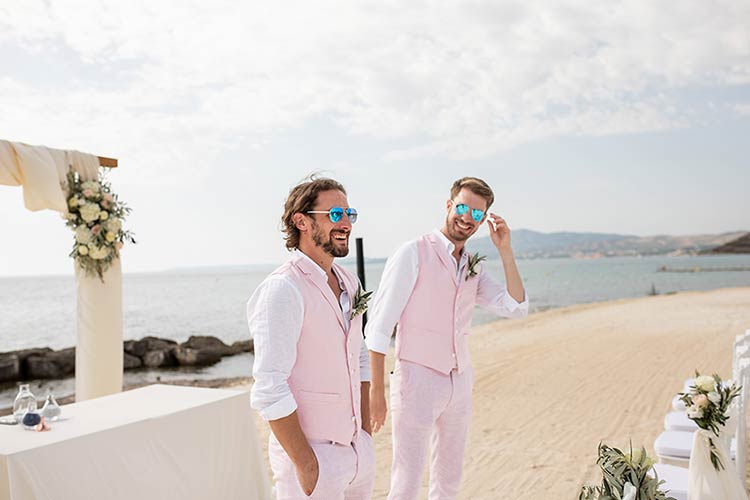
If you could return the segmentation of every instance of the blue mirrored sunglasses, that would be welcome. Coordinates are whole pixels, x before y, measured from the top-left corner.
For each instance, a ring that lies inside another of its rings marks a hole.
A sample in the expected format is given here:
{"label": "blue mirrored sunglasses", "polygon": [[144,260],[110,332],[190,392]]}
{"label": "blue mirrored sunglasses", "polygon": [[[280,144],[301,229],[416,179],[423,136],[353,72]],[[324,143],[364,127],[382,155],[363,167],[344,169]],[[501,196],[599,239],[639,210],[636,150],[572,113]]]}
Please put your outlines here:
{"label": "blue mirrored sunglasses", "polygon": [[[469,205],[463,204],[455,204],[455,210],[457,215],[463,215],[467,213],[470,209]],[[471,217],[477,222],[481,221],[484,216],[484,211],[477,209],[471,209]]]}
{"label": "blue mirrored sunglasses", "polygon": [[327,211],[311,210],[305,213],[312,214],[328,214],[330,219],[334,223],[338,223],[342,218],[345,212],[351,224],[356,223],[358,216],[358,211],[354,208],[350,208],[344,209],[340,207],[334,207]]}

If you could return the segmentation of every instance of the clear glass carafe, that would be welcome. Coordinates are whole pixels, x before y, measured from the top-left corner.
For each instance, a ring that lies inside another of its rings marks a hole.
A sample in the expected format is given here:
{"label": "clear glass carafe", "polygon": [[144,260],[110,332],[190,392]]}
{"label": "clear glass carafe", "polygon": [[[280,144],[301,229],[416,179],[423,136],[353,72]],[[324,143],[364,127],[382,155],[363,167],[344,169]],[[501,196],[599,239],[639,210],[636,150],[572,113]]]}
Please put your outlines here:
{"label": "clear glass carafe", "polygon": [[62,412],[60,407],[52,394],[48,394],[44,405],[41,411],[41,415],[45,418],[46,421],[51,422],[58,420]]}
{"label": "clear glass carafe", "polygon": [[28,412],[35,412],[37,409],[37,402],[35,396],[31,393],[29,384],[21,384],[19,387],[19,391],[14,401],[13,410],[14,416],[18,422],[22,421],[24,415]]}

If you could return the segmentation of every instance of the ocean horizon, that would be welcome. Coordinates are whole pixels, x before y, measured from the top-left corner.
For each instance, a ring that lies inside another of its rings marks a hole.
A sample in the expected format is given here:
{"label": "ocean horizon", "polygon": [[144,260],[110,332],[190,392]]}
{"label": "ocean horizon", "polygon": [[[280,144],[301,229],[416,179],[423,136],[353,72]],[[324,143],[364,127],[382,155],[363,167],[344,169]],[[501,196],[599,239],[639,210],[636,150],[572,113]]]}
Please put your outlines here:
{"label": "ocean horizon", "polygon": [[[727,269],[750,269],[750,254],[749,255],[613,257],[597,259],[558,258],[519,260],[518,264],[530,301],[530,313],[572,305],[678,292],[750,285],[750,272]],[[243,266],[203,267],[144,273],[124,273],[123,278],[123,340],[155,336],[183,342],[193,335],[212,335],[229,344],[250,338],[245,319],[245,304],[254,290],[275,266],[264,264],[262,270],[242,270]],[[75,277],[71,276],[0,277],[0,352],[36,347],[65,348],[75,346]],[[180,378],[216,378],[250,376],[252,367],[252,354],[224,359],[213,367],[185,370],[139,370],[126,372],[126,384]],[[366,263],[366,289],[376,291],[384,266],[382,260]],[[72,378],[66,381],[37,381],[38,391],[53,389],[59,395],[72,392]],[[6,406],[15,393],[15,384],[0,385],[0,407]],[[474,317],[475,326],[495,320],[495,316],[477,308]],[[501,261],[495,260],[484,263],[489,271],[502,280]],[[356,267],[350,262],[343,265],[356,273]],[[663,272],[664,267],[686,272]]]}

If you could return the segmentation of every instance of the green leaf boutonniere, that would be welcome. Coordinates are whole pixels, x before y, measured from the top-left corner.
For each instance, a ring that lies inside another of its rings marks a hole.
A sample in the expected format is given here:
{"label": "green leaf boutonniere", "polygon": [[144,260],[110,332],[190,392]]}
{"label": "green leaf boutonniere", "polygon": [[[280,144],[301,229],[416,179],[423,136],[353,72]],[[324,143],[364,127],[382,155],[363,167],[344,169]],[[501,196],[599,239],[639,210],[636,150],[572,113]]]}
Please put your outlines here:
{"label": "green leaf boutonniere", "polygon": [[370,299],[373,292],[364,292],[360,286],[357,291],[355,295],[350,319],[354,320],[353,319],[357,316],[366,312],[368,308],[368,302]]}
{"label": "green leaf boutonniere", "polygon": [[468,272],[466,278],[467,281],[471,277],[478,275],[478,269],[475,267],[482,261],[486,260],[487,256],[480,256],[478,252],[472,255],[469,255],[468,264]]}

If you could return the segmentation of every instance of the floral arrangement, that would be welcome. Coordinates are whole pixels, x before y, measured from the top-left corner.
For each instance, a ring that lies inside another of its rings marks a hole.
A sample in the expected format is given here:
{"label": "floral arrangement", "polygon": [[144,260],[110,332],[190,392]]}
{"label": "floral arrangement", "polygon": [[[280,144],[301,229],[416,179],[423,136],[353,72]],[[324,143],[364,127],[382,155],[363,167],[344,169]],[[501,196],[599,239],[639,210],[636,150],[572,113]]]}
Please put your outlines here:
{"label": "floral arrangement", "polygon": [[88,276],[98,276],[102,281],[104,273],[115,259],[119,257],[119,252],[126,241],[136,243],[131,232],[122,229],[123,221],[131,209],[118,200],[117,194],[112,193],[110,184],[101,174],[98,180],[82,181],[79,175],[70,168],[67,175],[67,199],[68,213],[65,224],[75,232],[75,241],[70,255]]}
{"label": "floral arrangement", "polygon": [[466,278],[467,281],[471,277],[476,276],[478,273],[476,266],[487,258],[486,256],[480,256],[479,253],[469,254],[468,265],[468,272]]}
{"label": "floral arrangement", "polygon": [[350,318],[350,320],[355,318],[357,316],[366,312],[368,308],[368,302],[370,299],[373,292],[364,292],[360,286],[358,286],[358,289],[355,295],[354,301]]}
{"label": "floral arrangement", "polygon": [[621,450],[599,443],[597,464],[601,467],[603,477],[601,486],[584,486],[579,495],[579,500],[676,500],[672,497],[668,497],[660,488],[664,481],[659,480],[653,468],[654,460],[647,455],[645,448],[637,450],[630,449],[629,453],[625,453]]}
{"label": "floral arrangement", "polygon": [[[710,431],[718,438],[721,429],[729,418],[729,408],[734,399],[738,397],[742,388],[734,383],[729,384],[722,381],[716,373],[712,376],[701,375],[696,370],[694,382],[687,393],[679,393],[680,399],[685,403],[687,416],[695,422],[699,428]],[[710,459],[714,467],[718,472],[724,468],[716,452],[716,447],[713,439],[709,438]]]}

